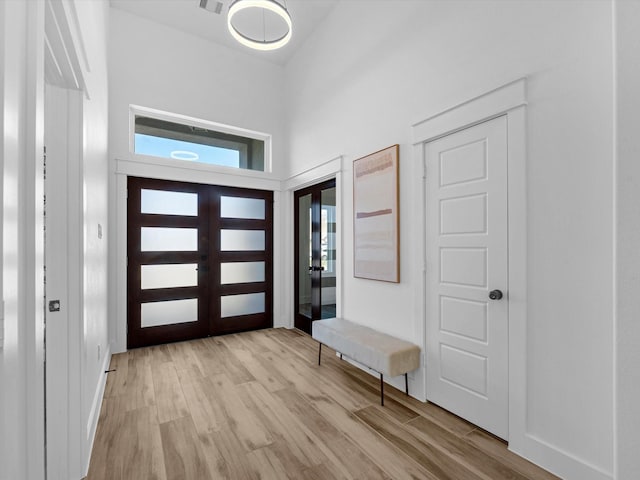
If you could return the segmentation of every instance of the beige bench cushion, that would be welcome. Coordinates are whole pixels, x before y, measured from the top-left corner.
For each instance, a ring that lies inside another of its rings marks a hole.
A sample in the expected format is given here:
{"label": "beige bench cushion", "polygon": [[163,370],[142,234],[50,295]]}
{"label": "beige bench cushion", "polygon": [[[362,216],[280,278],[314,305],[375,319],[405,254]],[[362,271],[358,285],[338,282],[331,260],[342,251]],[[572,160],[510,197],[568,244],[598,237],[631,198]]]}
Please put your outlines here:
{"label": "beige bench cushion", "polygon": [[419,367],[420,348],[414,344],[340,318],[333,318],[325,320],[314,321],[312,325],[312,337],[316,340],[357,361],[384,375],[395,376],[414,370]]}

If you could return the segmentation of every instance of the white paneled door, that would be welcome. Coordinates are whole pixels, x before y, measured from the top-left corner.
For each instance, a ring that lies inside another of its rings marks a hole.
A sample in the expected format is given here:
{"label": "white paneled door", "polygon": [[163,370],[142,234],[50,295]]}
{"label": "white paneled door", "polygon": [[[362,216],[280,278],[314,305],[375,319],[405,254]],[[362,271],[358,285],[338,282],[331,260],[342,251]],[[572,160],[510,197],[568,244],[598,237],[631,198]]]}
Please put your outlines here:
{"label": "white paneled door", "polygon": [[508,438],[508,296],[507,179],[507,117],[500,117],[425,144],[426,179],[427,339],[427,399],[504,439]]}

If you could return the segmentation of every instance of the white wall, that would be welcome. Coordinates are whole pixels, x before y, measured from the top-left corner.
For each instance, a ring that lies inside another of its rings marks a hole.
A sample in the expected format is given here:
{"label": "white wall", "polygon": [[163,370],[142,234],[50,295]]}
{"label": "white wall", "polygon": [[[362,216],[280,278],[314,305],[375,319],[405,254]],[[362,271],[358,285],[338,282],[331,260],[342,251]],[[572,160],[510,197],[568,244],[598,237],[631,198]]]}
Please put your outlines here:
{"label": "white wall", "polygon": [[640,108],[640,97],[637,92],[640,81],[640,29],[640,2],[625,0],[616,0],[616,21],[617,83],[616,115],[617,127],[617,219],[616,263],[617,269],[617,329],[616,334],[617,366],[616,438],[617,442],[616,477],[621,480],[640,478],[640,437],[638,433],[640,429],[640,324],[637,317],[640,310],[640,249],[640,202],[638,184],[640,177],[640,137],[638,133],[638,112]]}
{"label": "white wall", "polygon": [[[239,186],[279,191],[281,177],[286,170],[286,144],[284,124],[284,69],[280,66],[153,22],[112,7],[110,35],[110,155],[112,159],[111,222],[118,227],[111,232],[111,264],[116,266],[110,279],[112,328],[111,335],[115,352],[126,350],[126,174],[221,185]],[[163,166],[140,163],[129,150],[129,120],[130,104],[271,135],[273,168],[271,173],[247,172],[234,173],[228,169],[212,167],[200,170],[167,167],[167,161],[160,161]],[[282,219],[280,195],[274,195],[274,245],[280,245]],[[274,325],[282,325],[281,303],[282,287],[277,283],[274,287]],[[274,250],[274,276],[281,278],[280,250]]]}
{"label": "white wall", "polygon": [[[83,158],[84,258],[83,279],[84,283],[83,316],[83,346],[81,362],[83,366],[82,417],[84,421],[83,467],[86,472],[102,398],[102,392],[106,378],[105,371],[110,358],[110,346],[108,334],[108,214],[108,106],[107,40],[110,9],[106,0],[88,2],[76,0],[75,4],[80,30],[82,46],[78,45],[80,52],[85,49],[87,62],[83,67],[83,74],[89,98],[85,98],[83,105]],[[98,237],[98,224],[102,227],[102,238]]]}
{"label": "white wall", "polygon": [[[415,291],[422,248],[415,202],[421,202],[419,192],[412,192],[412,178],[420,173],[410,149],[411,124],[520,77],[528,78],[527,154],[528,298],[526,436],[539,446],[520,453],[569,478],[609,478],[613,469],[613,272],[613,223],[612,42],[612,9],[609,1],[539,1],[373,2],[342,1],[286,67],[288,106],[287,116],[292,175],[344,154],[344,300],[341,308],[345,317],[423,344],[423,338],[415,338],[423,319],[415,315]],[[352,278],[351,160],[396,143],[400,143],[401,283],[397,285]]]}

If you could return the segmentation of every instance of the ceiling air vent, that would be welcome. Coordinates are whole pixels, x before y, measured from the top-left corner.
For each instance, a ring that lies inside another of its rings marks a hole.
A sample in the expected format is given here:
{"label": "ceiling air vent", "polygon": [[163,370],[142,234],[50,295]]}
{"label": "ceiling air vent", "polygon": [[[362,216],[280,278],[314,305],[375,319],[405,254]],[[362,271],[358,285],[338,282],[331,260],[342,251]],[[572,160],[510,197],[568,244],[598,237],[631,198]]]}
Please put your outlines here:
{"label": "ceiling air vent", "polygon": [[199,3],[200,8],[201,8],[213,13],[220,14],[222,10],[223,4],[222,2],[215,0],[200,0],[200,5]]}

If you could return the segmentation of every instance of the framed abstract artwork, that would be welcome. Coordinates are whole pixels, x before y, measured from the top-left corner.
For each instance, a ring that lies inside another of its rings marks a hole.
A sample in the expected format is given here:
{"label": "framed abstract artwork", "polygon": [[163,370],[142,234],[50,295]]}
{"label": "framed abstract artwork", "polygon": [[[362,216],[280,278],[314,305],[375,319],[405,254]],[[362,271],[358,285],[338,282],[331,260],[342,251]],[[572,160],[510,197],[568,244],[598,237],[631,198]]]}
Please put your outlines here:
{"label": "framed abstract artwork", "polygon": [[354,238],[354,277],[397,283],[400,281],[399,258],[399,145],[394,145],[356,160],[353,163]]}

